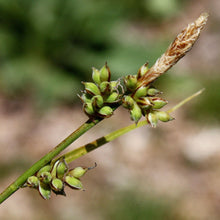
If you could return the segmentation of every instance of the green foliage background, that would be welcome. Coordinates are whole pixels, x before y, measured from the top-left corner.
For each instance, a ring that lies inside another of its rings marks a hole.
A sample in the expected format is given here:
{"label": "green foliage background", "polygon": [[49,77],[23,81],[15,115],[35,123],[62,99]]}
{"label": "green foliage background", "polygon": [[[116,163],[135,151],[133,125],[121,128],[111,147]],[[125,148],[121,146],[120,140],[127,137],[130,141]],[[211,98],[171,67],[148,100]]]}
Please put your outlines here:
{"label": "green foliage background", "polygon": [[148,61],[152,64],[167,46],[167,41],[162,35],[157,41],[157,43],[148,41],[144,42],[139,42],[138,38],[133,34],[133,27],[139,24],[144,24],[145,29],[166,19],[174,18],[183,5],[182,1],[178,0],[169,0],[161,1],[143,0],[139,1],[131,0],[120,0],[122,1],[110,0],[99,1],[93,0],[66,0],[62,1],[56,0],[41,0],[37,1],[29,0],[18,0],[6,1],[0,0],[0,59],[1,63],[0,74],[0,88],[2,92],[11,98],[20,96],[30,98],[37,106],[44,107],[59,103],[72,103],[75,94],[82,88],[80,82],[83,80],[90,80],[92,66],[99,68],[108,60],[114,79],[123,75],[136,73],[139,66]]}
{"label": "green foliage background", "polygon": [[[80,81],[91,80],[91,66],[99,68],[107,61],[112,72],[112,77],[116,79],[124,75],[136,73],[139,67],[147,61],[151,66],[164,51],[172,40],[164,34],[164,28],[169,28],[181,14],[185,16],[185,9],[194,1],[168,0],[105,0],[101,1],[93,0],[8,0],[0,0],[0,96],[6,97],[7,100],[18,100],[22,103],[29,102],[37,109],[41,111],[57,105],[72,105],[79,100],[76,95],[82,88]],[[204,87],[206,90],[199,99],[185,108],[184,114],[192,120],[199,119],[200,122],[213,125],[220,122],[220,89],[219,85],[220,81],[218,66],[215,71],[207,74],[207,69],[202,67],[185,73],[183,69],[181,74],[168,74],[163,76],[156,82],[169,100],[180,100]],[[104,219],[173,219],[172,206],[168,201],[161,201],[160,197],[152,198],[149,192],[146,197],[137,194],[138,189],[131,189],[132,192],[117,192],[112,194],[116,196],[105,201],[104,208],[101,213]],[[5,166],[1,165],[0,171],[1,177],[6,177],[9,173],[27,166],[25,158]],[[110,196],[103,191],[97,197],[101,198],[95,205],[102,206],[104,200]],[[49,211],[43,202],[40,207],[49,215],[56,213],[56,206]],[[183,20],[180,29],[186,25],[186,20]],[[50,218],[60,219],[54,215]],[[172,33],[173,38],[178,33]],[[199,14],[194,14],[195,19]],[[100,206],[95,209],[100,211]],[[213,30],[219,29],[214,26]],[[210,21],[209,26],[212,26]]]}
{"label": "green foliage background", "polygon": [[[160,28],[177,18],[180,12],[184,12],[190,1],[170,0],[123,0],[119,1],[113,0],[98,1],[94,0],[61,0],[14,0],[8,1],[0,0],[0,93],[11,99],[28,100],[38,109],[42,110],[55,105],[64,104],[73,104],[74,99],[79,102],[76,95],[82,88],[80,81],[91,80],[91,66],[99,68],[107,61],[111,69],[113,79],[129,74],[135,74],[140,66],[147,61],[152,65],[155,61],[164,51],[172,40],[163,34],[156,34]],[[204,119],[202,115],[207,114],[208,120],[215,122],[220,120],[218,112],[220,108],[218,102],[220,93],[217,85],[220,81],[219,77],[212,79],[201,74],[201,69],[198,74],[193,69],[193,79],[190,72],[186,77],[168,76],[165,84],[169,83],[169,88],[166,92],[170,91],[175,96],[179,88],[187,87],[190,93],[203,87],[212,89],[207,90],[207,94],[201,98],[202,102],[195,106],[195,112],[190,113],[192,118]],[[156,29],[153,37],[146,38],[145,35]],[[211,98],[215,101],[210,103]]]}

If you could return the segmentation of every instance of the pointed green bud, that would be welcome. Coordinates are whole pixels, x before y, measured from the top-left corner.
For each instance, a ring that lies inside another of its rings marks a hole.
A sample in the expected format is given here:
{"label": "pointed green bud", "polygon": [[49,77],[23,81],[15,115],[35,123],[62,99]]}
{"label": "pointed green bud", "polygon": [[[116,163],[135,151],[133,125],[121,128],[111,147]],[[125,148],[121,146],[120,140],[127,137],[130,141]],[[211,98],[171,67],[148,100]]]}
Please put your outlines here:
{"label": "pointed green bud", "polygon": [[82,177],[88,170],[88,168],[77,167],[73,169],[68,172],[68,175],[73,177],[78,178]]}
{"label": "pointed green bud", "polygon": [[154,97],[150,98],[151,103],[153,104],[153,108],[155,109],[159,109],[166,105],[168,102],[165,100],[161,98],[157,97]]}
{"label": "pointed green bud", "polygon": [[140,107],[135,103],[133,107],[134,108],[130,110],[130,114],[131,120],[135,121],[136,124],[140,119],[142,117],[142,113]]}
{"label": "pointed green bud", "polygon": [[69,186],[74,189],[82,189],[83,188],[82,184],[80,180],[72,176],[67,175],[65,178],[65,183]]}
{"label": "pointed green bud", "polygon": [[91,98],[92,104],[92,106],[95,108],[101,108],[103,106],[104,102],[103,97],[100,95],[95,95],[97,96],[93,96],[92,100]]}
{"label": "pointed green bud", "polygon": [[107,81],[110,82],[111,75],[109,67],[108,68],[107,63],[105,63],[105,65],[101,68],[100,73],[100,78],[101,82]]}
{"label": "pointed green bud", "polygon": [[174,118],[169,115],[170,114],[164,111],[158,111],[156,114],[159,120],[163,122],[167,122],[173,120]]}
{"label": "pointed green bud", "polygon": [[122,100],[122,103],[123,107],[130,110],[133,109],[135,102],[131,96],[124,96]]}
{"label": "pointed green bud", "polygon": [[100,75],[100,71],[93,67],[92,70],[92,78],[94,82],[95,83],[99,85],[101,82]]}
{"label": "pointed green bud", "polygon": [[63,180],[57,179],[59,178],[54,178],[51,183],[51,187],[54,191],[58,192],[63,191],[64,187],[64,185],[62,181]]}
{"label": "pointed green bud", "polygon": [[83,105],[83,109],[85,113],[89,116],[92,116],[94,113],[95,112],[93,108],[92,103],[87,103]]}
{"label": "pointed green bud", "polygon": [[119,81],[110,81],[110,84],[111,92],[116,91],[117,91],[117,86],[118,88]]}
{"label": "pointed green bud", "polygon": [[117,102],[121,99],[119,99],[119,94],[117,92],[113,92],[106,98],[105,103],[112,103]]}
{"label": "pointed green bud", "polygon": [[91,103],[91,100],[92,96],[91,95],[87,93],[84,93],[80,96],[79,97],[83,103]]}
{"label": "pointed green bud", "polygon": [[42,182],[46,184],[50,183],[51,179],[52,181],[52,176],[50,172],[44,171],[46,172],[42,172],[39,178],[41,182]]}
{"label": "pointed green bud", "polygon": [[56,178],[57,171],[57,167],[60,161],[58,159],[54,164],[52,170],[51,169],[51,174],[52,178]]}
{"label": "pointed green bud", "polygon": [[138,71],[137,75],[137,79],[141,78],[141,77],[147,73],[149,69],[148,64],[149,63],[145,63],[143,66],[142,65]]}
{"label": "pointed green bud", "polygon": [[137,85],[137,76],[135,75],[127,75],[129,76],[125,76],[124,79],[125,86],[128,90],[132,91],[136,89]]}
{"label": "pointed green bud", "polygon": [[99,87],[102,94],[107,94],[111,92],[111,86],[109,82],[105,81],[101,83]]}
{"label": "pointed green bud", "polygon": [[106,118],[110,117],[113,113],[113,109],[112,108],[108,106],[105,106],[101,108],[98,112],[98,113],[100,116],[101,117]]}
{"label": "pointed green bud", "polygon": [[39,186],[39,182],[40,182],[38,178],[35,176],[30,176],[27,180],[26,182],[27,186],[33,188],[37,188]]}
{"label": "pointed green bud", "polygon": [[147,98],[149,97],[142,97],[137,100],[137,104],[143,109],[145,110],[150,109],[152,105],[149,99]]}
{"label": "pointed green bud", "polygon": [[147,95],[152,96],[154,96],[161,93],[160,91],[154,88],[149,88],[147,94]]}
{"label": "pointed green bud", "polygon": [[57,178],[62,179],[68,170],[68,166],[65,160],[65,159],[62,158],[59,162],[59,165],[58,163],[56,172]]}
{"label": "pointed green bud", "polygon": [[145,97],[147,94],[148,87],[144,86],[142,86],[138,88],[135,92],[133,96],[133,97],[135,100],[141,97]]}
{"label": "pointed green bud", "polygon": [[37,177],[40,177],[43,172],[50,172],[52,168],[50,165],[47,165],[43,167],[37,172]]}
{"label": "pointed green bud", "polygon": [[51,190],[50,186],[41,182],[40,182],[38,190],[40,194],[43,198],[43,199],[48,200],[50,199],[51,194]]}
{"label": "pointed green bud", "polygon": [[155,112],[152,112],[146,115],[147,120],[153,128],[155,128],[158,122],[158,118]]}
{"label": "pointed green bud", "polygon": [[85,87],[86,92],[92,95],[100,95],[100,91],[98,87],[95,83],[89,82],[82,82]]}

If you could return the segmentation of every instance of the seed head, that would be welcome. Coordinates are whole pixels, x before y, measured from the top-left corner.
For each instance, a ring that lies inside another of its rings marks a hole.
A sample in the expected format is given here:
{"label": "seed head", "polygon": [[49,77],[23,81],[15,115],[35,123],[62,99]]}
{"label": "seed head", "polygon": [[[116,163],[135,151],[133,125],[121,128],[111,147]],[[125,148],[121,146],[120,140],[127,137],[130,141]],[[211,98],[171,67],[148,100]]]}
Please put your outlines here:
{"label": "seed head", "polygon": [[165,52],[156,62],[147,72],[146,74],[142,76],[139,80],[140,86],[147,85],[152,82],[157,78],[164,73],[180,60],[192,47],[200,35],[201,30],[203,29],[208,19],[208,13],[202,13],[197,20],[190,24],[178,34],[174,41],[173,41]]}

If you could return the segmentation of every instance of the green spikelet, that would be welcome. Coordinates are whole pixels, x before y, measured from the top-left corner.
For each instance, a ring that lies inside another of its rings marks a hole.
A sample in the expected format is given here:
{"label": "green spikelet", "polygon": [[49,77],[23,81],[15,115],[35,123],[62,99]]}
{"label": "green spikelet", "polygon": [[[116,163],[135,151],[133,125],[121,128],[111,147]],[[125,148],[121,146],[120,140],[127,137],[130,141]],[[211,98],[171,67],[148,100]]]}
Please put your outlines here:
{"label": "green spikelet", "polygon": [[88,170],[88,168],[77,167],[69,171],[68,175],[71,176],[76,177],[74,178],[79,178],[83,176]]}
{"label": "green spikelet", "polygon": [[100,95],[100,91],[98,87],[95,83],[89,82],[82,82],[85,87],[86,92],[92,95]]}
{"label": "green spikelet", "polygon": [[129,75],[124,78],[124,83],[126,88],[131,91],[135,90],[137,86],[137,76],[135,75]]}
{"label": "green spikelet", "polygon": [[134,109],[130,110],[130,114],[131,120],[135,121],[136,124],[140,119],[142,117],[142,113],[140,107],[135,103],[133,108]]}
{"label": "green spikelet", "polygon": [[113,109],[112,108],[108,106],[105,106],[101,108],[98,112],[99,116],[103,118],[107,118],[111,116],[113,113]]}
{"label": "green spikelet", "polygon": [[38,178],[39,177],[34,176],[30,176],[27,180],[26,182],[27,186],[33,188],[37,188],[38,187],[40,182]]}
{"label": "green spikelet", "polygon": [[38,190],[43,199],[48,200],[50,199],[51,194],[51,190],[50,186],[41,182],[40,182]]}
{"label": "green spikelet", "polygon": [[107,63],[101,68],[100,73],[100,78],[101,82],[107,81],[110,82],[111,75],[109,67],[108,68]]}
{"label": "green spikelet", "polygon": [[65,183],[69,186],[74,189],[83,189],[83,186],[80,180],[72,176],[67,175],[65,178]]}
{"label": "green spikelet", "polygon": [[147,114],[146,118],[147,116],[147,120],[154,129],[156,127],[158,122],[158,118],[155,112],[150,112],[152,113]]}
{"label": "green spikelet", "polygon": [[92,70],[92,78],[94,82],[95,83],[99,85],[101,82],[100,75],[100,71],[93,67]]}

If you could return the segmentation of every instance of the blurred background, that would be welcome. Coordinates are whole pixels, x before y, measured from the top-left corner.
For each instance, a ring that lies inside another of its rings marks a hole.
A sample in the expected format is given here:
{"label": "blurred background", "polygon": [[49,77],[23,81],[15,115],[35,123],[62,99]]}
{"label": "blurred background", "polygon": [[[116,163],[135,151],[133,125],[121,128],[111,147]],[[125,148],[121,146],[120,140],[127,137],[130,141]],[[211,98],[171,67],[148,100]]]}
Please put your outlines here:
{"label": "blurred background", "polygon": [[[125,219],[129,220],[138,219],[166,220],[174,219],[187,220],[220,219],[220,99],[220,77],[219,72],[220,50],[220,2],[216,0],[139,0],[105,0],[101,1],[91,0],[37,0],[14,0],[8,1],[0,0],[0,159],[0,192],[19,175],[86,120],[81,104],[77,96],[82,88],[81,81],[91,81],[91,67],[101,68],[107,60],[112,73],[112,78],[116,79],[124,75],[135,74],[141,65],[148,61],[151,66],[184,27],[198,17],[200,13],[206,11],[210,13],[209,21],[191,52],[155,83],[169,102],[168,109],[181,100],[202,88],[206,88],[205,92],[173,114],[176,120],[165,124],[160,123],[156,129],[146,127],[137,129],[107,145],[74,162],[72,166],[92,166],[97,161],[97,168],[89,172],[82,179],[86,191],[77,191],[66,189],[67,197],[53,195],[50,201],[44,201],[34,189],[20,189],[0,206],[0,219],[66,220],[75,219],[80,220]],[[85,144],[120,127],[132,124],[126,110],[118,109],[112,118],[105,120],[74,143],[69,149]]]}

